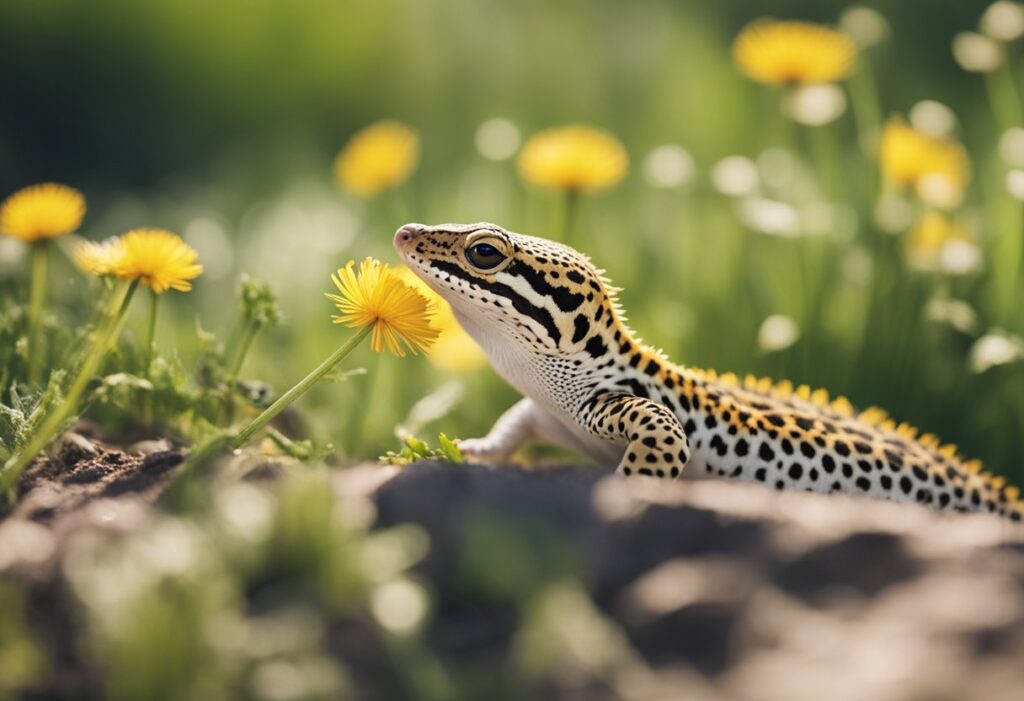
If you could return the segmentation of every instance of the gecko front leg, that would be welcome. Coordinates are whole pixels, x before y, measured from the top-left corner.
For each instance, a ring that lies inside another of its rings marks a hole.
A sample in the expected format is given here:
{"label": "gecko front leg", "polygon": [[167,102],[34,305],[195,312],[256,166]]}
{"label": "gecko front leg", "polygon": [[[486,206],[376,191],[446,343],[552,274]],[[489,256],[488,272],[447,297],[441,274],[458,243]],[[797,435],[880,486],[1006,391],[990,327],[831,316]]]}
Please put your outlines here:
{"label": "gecko front leg", "polygon": [[618,459],[618,454],[613,448],[610,452],[607,441],[591,436],[550,412],[531,399],[525,397],[500,416],[486,437],[458,441],[458,446],[469,459],[484,462],[504,462],[526,443],[537,441],[544,441],[604,463],[613,455]]}
{"label": "gecko front leg", "polygon": [[468,458],[485,462],[498,462],[506,460],[524,444],[540,437],[539,425],[542,418],[542,411],[532,400],[525,398],[515,404],[497,419],[494,425],[485,437],[458,441],[458,447]]}
{"label": "gecko front leg", "polygon": [[677,417],[664,405],[646,398],[619,392],[601,392],[594,395],[581,407],[579,420],[594,436],[627,444],[626,449],[616,471],[625,476],[636,474],[648,476],[677,478],[688,461],[690,453],[688,439]]}

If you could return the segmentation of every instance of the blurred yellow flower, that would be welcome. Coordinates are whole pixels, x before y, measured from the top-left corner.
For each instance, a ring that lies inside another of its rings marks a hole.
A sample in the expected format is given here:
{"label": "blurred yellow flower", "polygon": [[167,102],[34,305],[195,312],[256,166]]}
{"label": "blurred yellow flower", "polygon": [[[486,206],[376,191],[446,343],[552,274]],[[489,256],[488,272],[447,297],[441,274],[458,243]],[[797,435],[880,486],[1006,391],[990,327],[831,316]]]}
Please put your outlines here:
{"label": "blurred yellow flower", "polygon": [[136,229],[125,234],[115,243],[111,243],[107,254],[117,259],[113,264],[113,273],[120,278],[139,281],[148,286],[157,294],[173,289],[181,291],[191,291],[191,281],[202,273],[204,267],[197,263],[198,253],[174,233],[157,229]]}
{"label": "blurred yellow flower", "polygon": [[75,231],[80,225],[85,212],[85,199],[76,189],[54,183],[44,183],[24,188],[6,198],[0,206],[0,232],[26,242],[31,242],[58,237]]}
{"label": "blurred yellow flower", "polygon": [[350,328],[364,328],[372,326],[371,346],[376,353],[387,351],[399,357],[405,357],[403,345],[415,355],[418,351],[427,351],[440,334],[430,323],[434,310],[426,298],[415,289],[404,282],[395,270],[377,260],[367,258],[360,264],[357,274],[354,261],[350,261],[331,278],[340,294],[327,294],[341,313],[332,317],[333,323],[342,324]]}
{"label": "blurred yellow flower", "polygon": [[900,117],[893,117],[887,123],[883,131],[879,148],[880,165],[886,177],[895,184],[912,187],[923,200],[936,206],[950,207],[959,203],[970,176],[970,166],[966,150],[956,141],[927,135],[909,126]]}
{"label": "blurred yellow flower", "polygon": [[72,259],[76,266],[83,271],[98,276],[113,275],[123,253],[123,247],[120,238],[113,237],[101,242],[81,240],[72,249]]}
{"label": "blurred yellow flower", "polygon": [[487,363],[487,356],[467,332],[459,325],[449,304],[408,268],[404,266],[396,270],[405,283],[415,288],[428,299],[436,312],[432,322],[439,331],[439,337],[427,353],[428,358],[432,364],[443,370],[451,372],[467,372],[481,367]]}
{"label": "blurred yellow flower", "polygon": [[571,191],[596,190],[611,187],[620,181],[627,172],[629,163],[628,155],[621,143],[611,133],[585,125],[571,125],[542,131],[532,136],[525,144],[518,157],[518,170],[523,179],[534,184]]}
{"label": "blurred yellow flower", "polygon": [[369,126],[356,133],[339,153],[334,163],[334,173],[338,187],[361,197],[372,197],[405,181],[417,164],[419,152],[419,140],[416,133],[401,123],[394,121],[380,121]]}
{"label": "blurred yellow flower", "polygon": [[733,45],[733,54],[740,71],[753,80],[769,84],[792,85],[833,82],[844,78],[853,71],[858,48],[849,37],[841,32],[826,26],[800,21],[778,21],[761,19],[751,23],[740,32]]}

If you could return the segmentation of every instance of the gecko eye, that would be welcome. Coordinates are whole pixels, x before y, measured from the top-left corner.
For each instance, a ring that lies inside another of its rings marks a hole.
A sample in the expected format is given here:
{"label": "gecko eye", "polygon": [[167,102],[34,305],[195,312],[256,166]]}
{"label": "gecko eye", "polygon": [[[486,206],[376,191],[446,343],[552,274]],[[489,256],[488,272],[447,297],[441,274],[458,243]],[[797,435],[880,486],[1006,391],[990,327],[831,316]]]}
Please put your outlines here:
{"label": "gecko eye", "polygon": [[479,243],[472,246],[466,250],[466,257],[470,264],[481,270],[490,270],[499,266],[507,257],[494,246],[487,243]]}

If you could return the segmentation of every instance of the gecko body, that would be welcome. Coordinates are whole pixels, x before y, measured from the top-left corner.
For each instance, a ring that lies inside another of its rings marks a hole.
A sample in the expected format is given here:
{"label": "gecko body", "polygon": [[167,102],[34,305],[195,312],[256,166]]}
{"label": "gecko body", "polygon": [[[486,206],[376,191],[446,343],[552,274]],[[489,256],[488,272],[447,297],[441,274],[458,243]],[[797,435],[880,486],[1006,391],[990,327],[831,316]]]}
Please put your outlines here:
{"label": "gecko body", "polygon": [[410,268],[449,303],[460,324],[484,348],[495,370],[524,397],[503,415],[485,437],[459,443],[471,458],[492,461],[505,459],[527,441],[545,440],[583,454],[602,464],[615,464],[621,476],[673,479],[685,472],[762,483],[773,488],[858,494],[904,502],[917,502],[943,510],[988,511],[1019,521],[1024,511],[1017,488],[981,471],[979,462],[963,460],[955,450],[874,408],[857,413],[845,398],[830,399],[826,391],[748,376],[744,378],[673,364],[660,352],[641,343],[625,324],[613,288],[588,258],[566,245],[505,230],[494,224],[405,225],[395,233],[395,248]]}

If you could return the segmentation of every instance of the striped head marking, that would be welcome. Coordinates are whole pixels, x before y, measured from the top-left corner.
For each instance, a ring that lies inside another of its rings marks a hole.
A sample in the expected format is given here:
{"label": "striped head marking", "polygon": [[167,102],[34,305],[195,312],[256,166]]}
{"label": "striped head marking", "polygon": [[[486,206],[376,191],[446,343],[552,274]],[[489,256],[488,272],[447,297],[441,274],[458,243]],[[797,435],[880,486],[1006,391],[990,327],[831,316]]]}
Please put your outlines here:
{"label": "striped head marking", "polygon": [[397,251],[414,272],[449,303],[462,325],[487,348],[483,340],[525,343],[536,352],[552,355],[560,355],[580,350],[595,330],[609,325],[614,303],[601,275],[584,255],[565,245],[507,231],[492,223],[428,225],[408,224],[396,231],[394,243]]}

